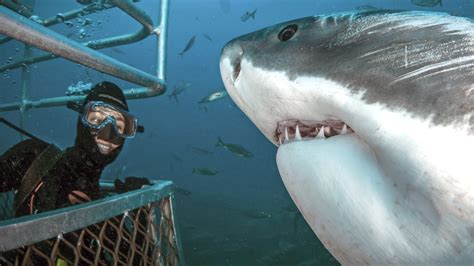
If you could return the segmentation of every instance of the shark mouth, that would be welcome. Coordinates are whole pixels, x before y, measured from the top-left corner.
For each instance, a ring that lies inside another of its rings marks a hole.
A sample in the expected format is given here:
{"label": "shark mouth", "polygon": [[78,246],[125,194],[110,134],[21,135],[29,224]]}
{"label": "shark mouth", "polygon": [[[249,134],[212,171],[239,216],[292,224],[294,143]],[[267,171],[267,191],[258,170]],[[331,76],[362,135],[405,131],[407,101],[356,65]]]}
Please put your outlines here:
{"label": "shark mouth", "polygon": [[294,141],[306,140],[318,138],[324,139],[339,135],[349,134],[355,132],[347,124],[342,121],[338,120],[328,120],[320,122],[313,121],[291,120],[284,120],[286,121],[279,122],[276,129],[274,138],[280,145],[288,143]]}

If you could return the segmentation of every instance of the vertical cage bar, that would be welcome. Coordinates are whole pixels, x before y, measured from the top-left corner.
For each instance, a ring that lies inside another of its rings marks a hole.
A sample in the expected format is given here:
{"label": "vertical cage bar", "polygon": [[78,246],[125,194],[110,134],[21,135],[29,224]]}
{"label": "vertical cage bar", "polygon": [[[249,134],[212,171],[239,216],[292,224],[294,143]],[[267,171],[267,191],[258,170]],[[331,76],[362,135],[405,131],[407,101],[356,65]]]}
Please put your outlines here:
{"label": "vertical cage bar", "polygon": [[160,12],[159,35],[157,31],[158,37],[157,58],[157,62],[156,66],[157,70],[157,77],[162,80],[166,81],[166,57],[168,24],[169,10],[169,0],[161,0]]}
{"label": "vertical cage bar", "polygon": [[[20,119],[19,124],[20,128],[25,129],[27,116],[28,111],[25,104],[28,99],[29,90],[31,86],[31,78],[30,67],[23,64],[21,72],[21,100],[20,115]],[[23,58],[27,58],[31,57],[32,53],[32,47],[24,42]],[[31,0],[31,12],[34,13],[35,0]],[[24,141],[26,137],[23,134],[19,133],[20,137],[20,141]]]}
{"label": "vertical cage bar", "polygon": [[179,228],[177,222],[177,217],[175,204],[176,202],[174,192],[169,196],[170,200],[170,204],[171,216],[174,232],[175,241],[178,254],[178,262],[180,266],[185,266],[184,254],[181,241],[181,236],[179,230]]}
{"label": "vertical cage bar", "polygon": [[[28,110],[26,107],[25,103],[27,102],[28,98],[28,94],[31,84],[31,78],[30,67],[26,65],[24,65],[23,67],[22,65],[21,76],[21,97],[20,118],[19,127],[23,129],[24,129],[26,125],[26,121]],[[24,50],[23,57],[26,58],[31,57],[32,53],[32,50],[30,45],[26,44],[24,44]],[[25,136],[19,132],[20,136],[20,140],[23,141],[25,138]]]}

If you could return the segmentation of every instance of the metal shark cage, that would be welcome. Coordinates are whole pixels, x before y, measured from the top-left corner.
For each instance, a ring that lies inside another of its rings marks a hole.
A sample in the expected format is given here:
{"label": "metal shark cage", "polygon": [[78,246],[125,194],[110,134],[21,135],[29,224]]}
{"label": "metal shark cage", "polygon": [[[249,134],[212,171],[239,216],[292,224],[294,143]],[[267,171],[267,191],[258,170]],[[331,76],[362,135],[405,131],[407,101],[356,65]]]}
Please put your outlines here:
{"label": "metal shark cage", "polygon": [[180,265],[184,264],[174,217],[175,213],[172,194],[173,185],[171,181],[160,181],[149,187],[62,209],[55,210],[38,214],[33,217],[24,216],[0,222],[0,265]]}
{"label": "metal shark cage", "polygon": [[[29,81],[29,65],[61,57],[141,86],[123,92],[128,99],[135,99],[158,96],[164,93],[165,89],[166,42],[168,23],[169,0],[160,0],[159,25],[155,26],[151,18],[130,0],[77,0],[85,6],[43,20],[33,14],[33,0],[0,0],[0,33],[6,36],[0,39],[0,45],[16,38],[25,44],[24,58],[0,67],[0,72],[21,68],[21,99],[16,102],[0,104],[0,112],[20,110],[20,127],[22,127],[28,110],[34,108],[41,108],[66,105],[69,101],[82,102],[86,96],[64,96],[34,100],[28,99]],[[12,218],[13,191],[0,196],[0,216],[11,219],[0,221],[0,265],[185,265],[176,220],[174,204],[173,183],[169,181],[159,181],[149,187],[70,207],[22,217]],[[140,24],[142,28],[137,32],[80,43],[47,28],[49,26],[67,21],[79,17],[117,7]],[[144,72],[97,51],[99,49],[134,43],[151,35],[157,35],[156,76]],[[32,56],[30,45],[45,50],[43,54]],[[101,189],[106,190],[113,188],[113,184],[101,182]]]}

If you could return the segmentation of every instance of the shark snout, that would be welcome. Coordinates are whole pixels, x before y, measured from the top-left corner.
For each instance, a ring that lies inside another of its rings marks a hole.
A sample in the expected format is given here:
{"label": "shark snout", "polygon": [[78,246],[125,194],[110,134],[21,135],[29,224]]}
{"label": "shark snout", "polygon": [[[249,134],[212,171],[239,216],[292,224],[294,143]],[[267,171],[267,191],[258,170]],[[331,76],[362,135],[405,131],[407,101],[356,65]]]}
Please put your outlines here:
{"label": "shark snout", "polygon": [[240,42],[235,40],[230,42],[223,48],[221,56],[221,63],[223,60],[227,60],[230,64],[230,77],[232,81],[234,83],[239,79],[241,71],[241,63],[243,55],[244,54],[242,46]]}

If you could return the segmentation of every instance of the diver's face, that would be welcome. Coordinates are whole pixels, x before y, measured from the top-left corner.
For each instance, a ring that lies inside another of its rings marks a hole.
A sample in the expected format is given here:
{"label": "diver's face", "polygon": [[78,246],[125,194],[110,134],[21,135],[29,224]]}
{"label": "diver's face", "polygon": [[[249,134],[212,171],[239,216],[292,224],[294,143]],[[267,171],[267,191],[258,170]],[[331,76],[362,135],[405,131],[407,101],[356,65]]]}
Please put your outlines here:
{"label": "diver's face", "polygon": [[[99,125],[105,121],[108,117],[112,117],[115,121],[115,127],[119,134],[123,134],[125,124],[123,115],[119,112],[102,106],[97,106],[94,110],[89,112],[87,116],[87,121],[92,124]],[[98,136],[95,136],[94,139],[99,149],[102,154],[107,155],[113,151],[121,145],[115,144],[103,139],[98,138]]]}
{"label": "diver's face", "polygon": [[109,154],[120,146],[121,145],[114,144],[98,138],[99,137],[95,136],[94,139],[98,147],[100,152],[104,155],[108,155]]}

